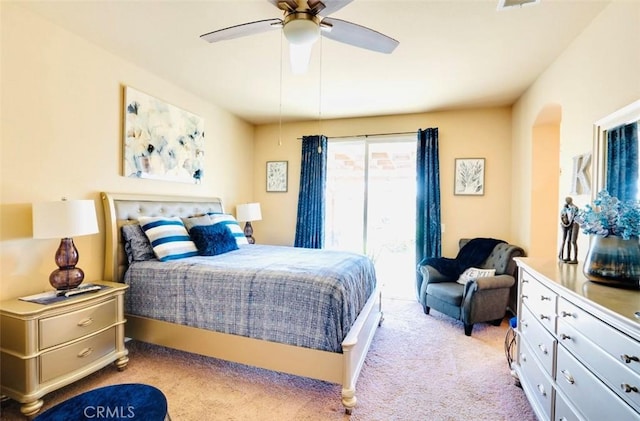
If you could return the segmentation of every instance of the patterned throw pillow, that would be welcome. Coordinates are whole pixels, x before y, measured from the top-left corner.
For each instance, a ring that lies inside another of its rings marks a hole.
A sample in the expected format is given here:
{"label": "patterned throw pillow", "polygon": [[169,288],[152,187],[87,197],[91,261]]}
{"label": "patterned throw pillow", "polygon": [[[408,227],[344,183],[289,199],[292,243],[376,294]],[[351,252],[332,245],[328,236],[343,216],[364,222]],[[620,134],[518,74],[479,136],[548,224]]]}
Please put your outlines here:
{"label": "patterned throw pillow", "polygon": [[129,224],[121,226],[121,230],[124,243],[124,249],[127,256],[128,262],[130,264],[134,261],[143,261],[156,259],[156,256],[148,238],[139,224],[135,223],[136,224]]}
{"label": "patterned throw pillow", "polygon": [[205,256],[213,256],[229,252],[239,248],[235,239],[229,228],[223,224],[220,223],[212,225],[201,225],[192,227],[190,231],[190,235],[197,247],[200,255]]}
{"label": "patterned throw pillow", "polygon": [[214,225],[220,223],[228,227],[232,234],[235,239],[238,246],[248,244],[248,241],[244,234],[244,230],[240,226],[235,217],[229,214],[210,213],[209,215]]}
{"label": "patterned throw pillow", "polygon": [[474,268],[472,267],[467,269],[461,274],[459,278],[456,282],[464,285],[468,282],[472,280],[476,279],[480,277],[487,277],[495,275],[495,269],[486,269]]}
{"label": "patterned throw pillow", "polygon": [[188,232],[189,233],[194,226],[209,225],[213,224],[210,218],[207,214],[201,216],[195,216],[187,218],[181,218]]}
{"label": "patterned throw pillow", "polygon": [[149,239],[157,258],[162,261],[174,260],[198,255],[198,251],[194,243],[190,238],[182,221],[179,217],[140,217],[139,220],[141,227]]}

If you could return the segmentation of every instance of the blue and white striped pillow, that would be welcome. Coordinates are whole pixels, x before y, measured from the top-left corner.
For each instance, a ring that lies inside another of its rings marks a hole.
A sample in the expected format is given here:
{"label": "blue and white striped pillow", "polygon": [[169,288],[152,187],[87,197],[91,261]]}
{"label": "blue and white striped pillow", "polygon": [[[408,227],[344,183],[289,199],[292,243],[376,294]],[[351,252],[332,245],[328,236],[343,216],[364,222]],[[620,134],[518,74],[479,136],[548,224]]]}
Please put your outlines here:
{"label": "blue and white striped pillow", "polygon": [[140,225],[150,241],[155,254],[158,259],[162,261],[166,261],[184,258],[198,255],[198,251],[195,245],[191,240],[185,227],[182,221],[179,217],[140,217],[139,220]]}
{"label": "blue and white striped pillow", "polygon": [[234,216],[229,214],[213,213],[208,213],[211,219],[213,224],[221,223],[227,226],[233,235],[235,239],[238,246],[248,244],[248,241],[244,234],[244,230],[240,226]]}

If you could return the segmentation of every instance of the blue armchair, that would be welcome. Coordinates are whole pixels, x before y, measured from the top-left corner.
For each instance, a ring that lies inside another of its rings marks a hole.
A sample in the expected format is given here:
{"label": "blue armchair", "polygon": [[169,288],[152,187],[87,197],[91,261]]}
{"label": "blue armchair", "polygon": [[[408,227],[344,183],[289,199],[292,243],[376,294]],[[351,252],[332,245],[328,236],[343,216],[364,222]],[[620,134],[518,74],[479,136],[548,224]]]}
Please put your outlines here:
{"label": "blue armchair", "polygon": [[[463,322],[465,335],[470,336],[475,323],[484,322],[489,322],[497,326],[502,322],[508,308],[514,315],[516,310],[517,283],[516,285],[517,267],[513,258],[526,255],[521,247],[498,241],[488,255],[477,267],[484,269],[495,269],[495,275],[471,279],[465,284],[458,283],[458,277],[444,274],[433,266],[440,267],[437,260],[433,259],[417,266],[423,278],[419,290],[419,300],[423,306],[425,314],[429,314],[431,308]],[[462,238],[459,242],[460,250],[471,240]],[[456,260],[444,258],[446,264]]]}

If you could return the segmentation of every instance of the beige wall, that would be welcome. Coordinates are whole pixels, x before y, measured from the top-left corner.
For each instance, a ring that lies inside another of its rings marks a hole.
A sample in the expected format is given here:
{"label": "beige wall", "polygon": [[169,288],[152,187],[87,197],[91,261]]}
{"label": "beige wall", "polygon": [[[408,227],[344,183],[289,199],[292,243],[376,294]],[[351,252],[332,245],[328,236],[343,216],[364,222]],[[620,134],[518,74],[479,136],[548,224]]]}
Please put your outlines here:
{"label": "beige wall", "polygon": [[[443,255],[455,255],[458,249],[457,242],[460,237],[489,236],[510,240],[511,190],[511,109],[507,107],[472,110],[466,110],[395,116],[322,121],[319,128],[318,121],[311,122],[283,124],[281,136],[279,124],[257,127],[255,149],[254,198],[262,204],[264,220],[254,223],[255,235],[259,242],[290,245],[294,242],[299,183],[301,144],[299,138],[304,135],[314,135],[320,131],[328,137],[386,133],[411,132],[430,127],[437,127],[439,131],[442,215],[442,221],[445,226],[443,237]],[[486,187],[484,196],[453,196],[453,183],[454,158],[486,157]],[[274,160],[289,160],[289,187],[287,193],[265,193],[265,168],[266,162]]]}
{"label": "beige wall", "polygon": [[[12,4],[1,2],[1,128],[0,299],[49,289],[48,276],[55,267],[53,256],[60,240],[35,240],[31,238],[31,202],[57,200],[63,196],[73,199],[95,199],[101,234],[75,238],[80,254],[79,266],[85,271],[87,281],[102,277],[104,229],[99,191],[156,193],[222,197],[230,210],[234,211],[235,203],[251,200],[253,167],[245,163],[252,161],[253,127],[213,105],[159,78]],[[206,164],[203,184],[196,185],[126,178],[120,175],[122,166],[122,85],[129,85],[203,117],[206,131]]]}
{"label": "beige wall", "polygon": [[[591,151],[593,122],[640,97],[640,1],[618,0],[603,11],[512,108],[468,110],[385,117],[284,124],[281,133],[277,124],[254,128],[212,104],[9,3],[0,1],[1,27],[1,116],[0,299],[48,289],[47,276],[54,269],[53,257],[58,241],[31,239],[31,202],[62,197],[95,199],[101,228],[103,224],[98,192],[108,191],[183,194],[202,196],[220,195],[232,212],[237,202],[261,201],[264,219],[254,224],[258,242],[289,245],[293,242],[299,177],[300,143],[296,138],[320,132],[330,136],[409,131],[438,126],[440,135],[443,235],[443,254],[454,254],[459,236],[492,235],[531,248],[531,232],[545,222],[532,222],[533,211],[555,216],[571,185],[570,175],[574,156]],[[129,85],[206,118],[207,147],[205,182],[198,186],[147,180],[128,179],[121,176],[122,85]],[[538,200],[531,193],[540,171],[532,163],[534,131],[542,112],[550,106],[560,106],[559,139],[559,171],[555,203]],[[487,161],[486,195],[481,197],[453,196],[453,161],[457,157],[485,157]],[[91,279],[99,278],[103,268],[103,228],[101,234],[76,239],[81,255],[80,265]],[[265,162],[271,160],[289,160],[289,191],[285,193],[265,193]],[[574,198],[579,206],[590,200],[586,194]],[[585,252],[585,238],[581,238],[581,253]],[[558,240],[548,246],[556,250]]]}
{"label": "beige wall", "polygon": [[[549,212],[551,207],[558,214],[565,197],[570,193],[574,157],[592,151],[593,126],[594,122],[614,111],[640,98],[640,2],[624,0],[613,1],[547,70],[513,107],[513,183],[512,234],[514,240],[528,248],[532,242],[532,232],[546,227],[531,226],[532,212],[537,209],[540,213]],[[535,172],[532,164],[533,130],[540,112],[550,105],[561,107],[559,174],[557,201],[553,202],[536,201],[531,192],[541,174]],[[582,234],[579,239],[579,260],[583,260],[588,246],[588,238]],[[574,202],[581,207],[590,201],[590,194],[574,195]],[[554,249],[560,242],[556,236],[556,243],[548,246]],[[556,220],[556,230],[559,230],[559,220]]]}

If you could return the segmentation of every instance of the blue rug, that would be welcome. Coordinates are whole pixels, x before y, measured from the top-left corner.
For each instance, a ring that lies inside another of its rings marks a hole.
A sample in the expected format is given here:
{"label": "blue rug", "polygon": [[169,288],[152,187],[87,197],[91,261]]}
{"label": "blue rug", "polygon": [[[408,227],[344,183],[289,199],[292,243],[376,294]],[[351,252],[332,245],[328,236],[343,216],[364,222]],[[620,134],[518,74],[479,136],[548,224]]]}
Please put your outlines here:
{"label": "blue rug", "polygon": [[158,389],[152,386],[134,383],[108,386],[92,390],[69,399],[53,407],[36,417],[33,421],[60,421],[101,420],[118,420],[163,421],[167,415],[167,402],[163,393]]}

